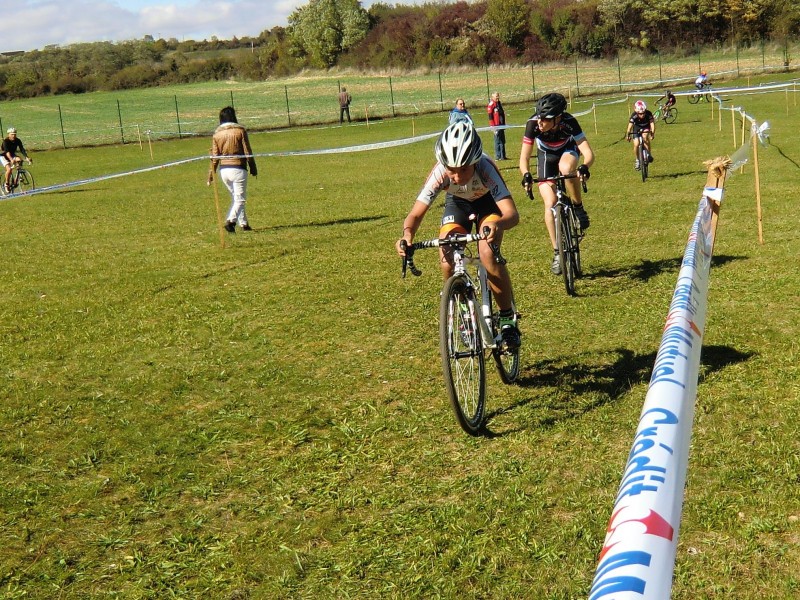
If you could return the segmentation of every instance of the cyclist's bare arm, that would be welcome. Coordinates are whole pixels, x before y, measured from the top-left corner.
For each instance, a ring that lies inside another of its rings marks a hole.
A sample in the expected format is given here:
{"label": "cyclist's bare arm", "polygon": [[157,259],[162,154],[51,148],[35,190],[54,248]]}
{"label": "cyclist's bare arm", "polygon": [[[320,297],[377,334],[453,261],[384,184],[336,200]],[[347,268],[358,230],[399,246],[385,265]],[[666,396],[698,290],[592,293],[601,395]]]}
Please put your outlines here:
{"label": "cyclist's bare arm", "polygon": [[400,241],[404,240],[410,245],[413,241],[414,237],[423,219],[429,208],[429,205],[417,200],[408,214],[404,221],[402,237],[396,242],[396,248],[400,256],[404,256],[405,252]]}
{"label": "cyclist's bare arm", "polygon": [[[520,172],[524,177],[525,173],[530,173],[530,161],[533,151],[533,145],[529,144],[523,143],[521,149],[519,163],[519,168]],[[525,186],[526,191],[529,190],[530,186]]]}
{"label": "cyclist's bare arm", "polygon": [[592,149],[588,141],[585,137],[577,146],[580,152],[583,157],[583,164],[588,168],[593,164],[594,160],[594,154]]}
{"label": "cyclist's bare arm", "polygon": [[486,239],[490,243],[494,241],[497,230],[504,231],[513,228],[518,224],[520,219],[518,211],[512,196],[508,196],[499,200],[496,202],[501,214],[499,219],[485,221],[486,226],[490,229]]}

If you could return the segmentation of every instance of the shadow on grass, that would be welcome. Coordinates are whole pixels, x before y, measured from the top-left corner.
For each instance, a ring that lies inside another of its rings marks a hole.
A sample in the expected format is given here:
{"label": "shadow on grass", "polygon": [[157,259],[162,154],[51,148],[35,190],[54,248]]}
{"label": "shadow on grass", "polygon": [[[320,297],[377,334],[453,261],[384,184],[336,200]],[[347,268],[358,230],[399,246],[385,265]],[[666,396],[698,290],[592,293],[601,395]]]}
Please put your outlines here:
{"label": "shadow on grass", "polygon": [[[550,389],[552,393],[532,395],[511,405],[488,413],[485,437],[501,437],[524,429],[535,428],[550,428],[561,422],[577,418],[608,403],[613,402],[629,392],[631,388],[648,382],[655,362],[657,352],[638,354],[626,348],[616,348],[599,355],[595,354],[565,359],[551,359],[540,361],[523,369],[517,383],[520,387],[543,390]],[[702,348],[700,371],[700,380],[728,366],[746,361],[753,356],[753,352],[741,352],[728,346],[713,345]],[[510,413],[537,402],[544,414],[534,423],[500,432],[491,430],[489,426],[492,419]],[[600,362],[607,355],[614,355],[613,362]]]}
{"label": "shadow on grass", "polygon": [[351,224],[375,221],[388,218],[388,215],[379,215],[375,216],[358,217],[338,219],[327,221],[313,221],[305,223],[300,223],[262,227],[253,227],[252,233],[260,233],[284,229],[306,228],[317,227],[326,227],[345,224]]}
{"label": "shadow on grass", "polygon": [[796,168],[800,168],[800,164],[799,164],[794,160],[785,154],[782,149],[778,146],[774,144],[771,143],[770,145],[775,148],[776,148],[779,154],[784,158],[793,164]]}
{"label": "shadow on grass", "polygon": [[651,179],[676,179],[681,177],[703,175],[707,173],[706,171],[698,170],[694,170],[692,171],[687,171],[675,173],[657,174],[653,174],[647,175]]}
{"label": "shadow on grass", "polygon": [[[681,266],[682,258],[677,257],[654,261],[643,259],[637,264],[610,269],[600,269],[583,273],[581,280],[616,279],[623,277],[636,282],[646,282],[652,278],[666,272],[671,272],[677,275]],[[712,257],[712,268],[719,267],[733,261],[746,259],[748,257],[742,256],[719,255]]]}

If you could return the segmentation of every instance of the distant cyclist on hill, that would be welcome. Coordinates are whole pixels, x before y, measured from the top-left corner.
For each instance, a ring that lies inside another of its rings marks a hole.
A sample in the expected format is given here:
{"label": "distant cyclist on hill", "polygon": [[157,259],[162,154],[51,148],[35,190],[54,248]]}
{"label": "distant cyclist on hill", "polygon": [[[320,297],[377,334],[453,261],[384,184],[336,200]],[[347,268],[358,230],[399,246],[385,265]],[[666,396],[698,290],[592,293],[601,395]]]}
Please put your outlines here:
{"label": "distant cyclist on hill", "polygon": [[[425,215],[440,192],[444,191],[446,196],[439,237],[444,238],[453,233],[469,233],[474,227],[481,231],[486,227],[490,228],[487,239],[478,243],[481,262],[485,269],[500,312],[501,335],[508,348],[515,349],[520,346],[521,340],[513,309],[513,294],[511,280],[506,265],[497,263],[488,242],[501,246],[504,232],[519,224],[519,214],[513,199],[496,165],[483,151],[481,139],[472,125],[464,122],[456,122],[446,128],[435,143],[435,154],[438,161],[429,175],[413,206],[404,221],[402,237],[396,243],[397,253],[404,257],[403,241],[411,245]],[[452,255],[440,248],[442,274],[447,279],[453,274]]]}
{"label": "distant cyclist on hill", "polygon": [[21,140],[17,136],[17,131],[14,127],[10,127],[7,131],[7,136],[2,142],[0,146],[0,163],[5,169],[5,175],[4,184],[6,193],[10,193],[10,181],[13,167],[15,163],[21,162],[21,158],[17,156],[17,152],[21,153],[30,165],[32,162],[27,153]]}
{"label": "distant cyclist on hill", "polygon": [[695,81],[695,85],[698,90],[703,90],[705,87],[710,86],[710,82],[708,79],[706,71],[702,70],[698,76]]}
{"label": "distant cyclist on hill", "polygon": [[634,110],[629,120],[626,133],[626,139],[633,142],[633,149],[635,158],[634,169],[639,170],[641,166],[638,159],[639,136],[634,136],[634,134],[642,133],[641,139],[648,153],[648,162],[651,163],[654,161],[651,150],[651,142],[654,137],[655,131],[655,122],[653,113],[647,107],[646,102],[639,100],[634,103]]}
{"label": "distant cyclist on hill", "polygon": [[[583,180],[590,177],[589,167],[594,163],[594,155],[586,136],[575,117],[565,111],[567,104],[566,98],[560,93],[550,93],[541,97],[536,104],[536,112],[527,122],[522,144],[519,162],[519,168],[523,176],[522,185],[529,192],[533,183],[533,178],[530,172],[530,161],[535,143],[537,150],[538,180],[560,174],[568,174],[577,171]],[[551,272],[557,275],[561,273],[556,240],[554,219],[552,209],[557,200],[554,184],[542,181],[537,185],[544,204],[544,219],[554,252],[551,268]],[[583,205],[580,186],[577,179],[569,179],[566,184],[574,204],[574,212],[578,219],[582,229],[588,229],[590,222],[589,217]],[[583,155],[583,163],[578,167],[578,159]]]}

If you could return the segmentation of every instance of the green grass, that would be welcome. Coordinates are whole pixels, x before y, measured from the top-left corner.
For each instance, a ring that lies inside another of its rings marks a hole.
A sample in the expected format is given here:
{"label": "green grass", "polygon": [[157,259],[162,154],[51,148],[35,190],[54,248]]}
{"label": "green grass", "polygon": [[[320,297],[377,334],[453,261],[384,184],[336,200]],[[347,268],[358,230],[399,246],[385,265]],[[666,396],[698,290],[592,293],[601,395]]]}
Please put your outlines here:
{"label": "green grass", "polygon": [[[709,107],[679,101],[679,121],[658,129],[650,181],[640,183],[629,144],[617,143],[628,115],[620,104],[598,110],[598,132],[584,119],[597,159],[586,200],[593,222],[583,246],[585,274],[573,299],[549,272],[549,253],[539,202],[516,196],[523,221],[505,239],[524,338],[520,384],[507,387],[489,373],[490,437],[473,439],[459,430],[445,397],[438,354],[437,326],[440,279],[432,253],[417,260],[425,275],[403,280],[392,244],[433,160],[432,142],[352,154],[261,158],[247,206],[254,232],[229,236],[221,248],[212,191],[204,185],[207,165],[201,162],[0,203],[0,234],[4,250],[0,312],[0,593],[5,598],[581,598],[586,597],[647,387],[686,239],[706,177],[702,161],[733,151],[730,120],[711,121]],[[730,99],[772,126],[772,147],[759,150],[765,244],[758,244],[752,165],[730,179],[722,209],[711,278],[701,377],[675,575],[674,598],[789,598],[799,593],[800,448],[793,416],[798,406],[798,231],[793,202],[798,191],[797,106],[782,93]],[[152,165],[147,147],[128,146],[37,153],[34,172],[40,185]],[[398,119],[365,126],[252,134],[255,152],[337,147],[411,136],[411,120]],[[155,163],[207,154],[209,139],[155,142]],[[416,134],[441,129],[444,119],[435,115],[415,119]],[[435,236],[441,206],[438,202],[418,235]],[[509,131],[509,156],[518,155],[521,129]],[[519,191],[516,166],[502,163],[512,190]]]}

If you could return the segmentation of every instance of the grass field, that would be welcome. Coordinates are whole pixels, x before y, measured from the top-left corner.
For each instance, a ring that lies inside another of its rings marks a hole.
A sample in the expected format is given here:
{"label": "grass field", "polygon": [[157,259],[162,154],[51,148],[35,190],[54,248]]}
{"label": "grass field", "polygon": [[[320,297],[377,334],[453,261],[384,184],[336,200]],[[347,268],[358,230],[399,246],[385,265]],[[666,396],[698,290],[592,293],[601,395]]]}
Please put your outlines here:
{"label": "grass field", "polygon": [[[583,246],[585,274],[573,299],[549,272],[550,254],[538,203],[516,196],[523,221],[504,240],[524,335],[520,385],[507,387],[489,373],[489,436],[471,439],[458,428],[447,403],[440,368],[437,334],[439,276],[433,255],[418,257],[423,277],[402,280],[394,245],[404,217],[433,162],[432,141],[354,154],[260,158],[258,178],[250,182],[248,212],[255,231],[228,236],[222,248],[204,161],[0,203],[0,235],[4,251],[0,305],[0,593],[3,598],[586,598],[640,412],[686,241],[706,177],[702,161],[734,151],[729,113],[712,120],[709,107],[679,101],[679,122],[658,128],[650,181],[640,183],[629,144],[618,142],[629,113],[623,105],[605,106],[584,123],[597,156],[585,201],[593,222]],[[673,598],[782,599],[800,595],[800,446],[795,416],[800,398],[797,256],[800,249],[795,202],[800,161],[797,100],[783,93],[726,98],[772,126],[772,147],[759,150],[764,244],[758,244],[753,166],[729,178],[718,229]],[[33,169],[40,186],[205,155],[208,138],[154,143],[154,159],[137,145],[37,153]],[[435,131],[443,126],[441,114],[362,125],[253,134],[256,153],[357,145]],[[514,160],[501,164],[513,192],[520,189]],[[435,236],[439,202],[418,235]],[[521,129],[510,130],[508,156],[518,156]],[[512,123],[521,124],[529,107],[511,107]]]}

